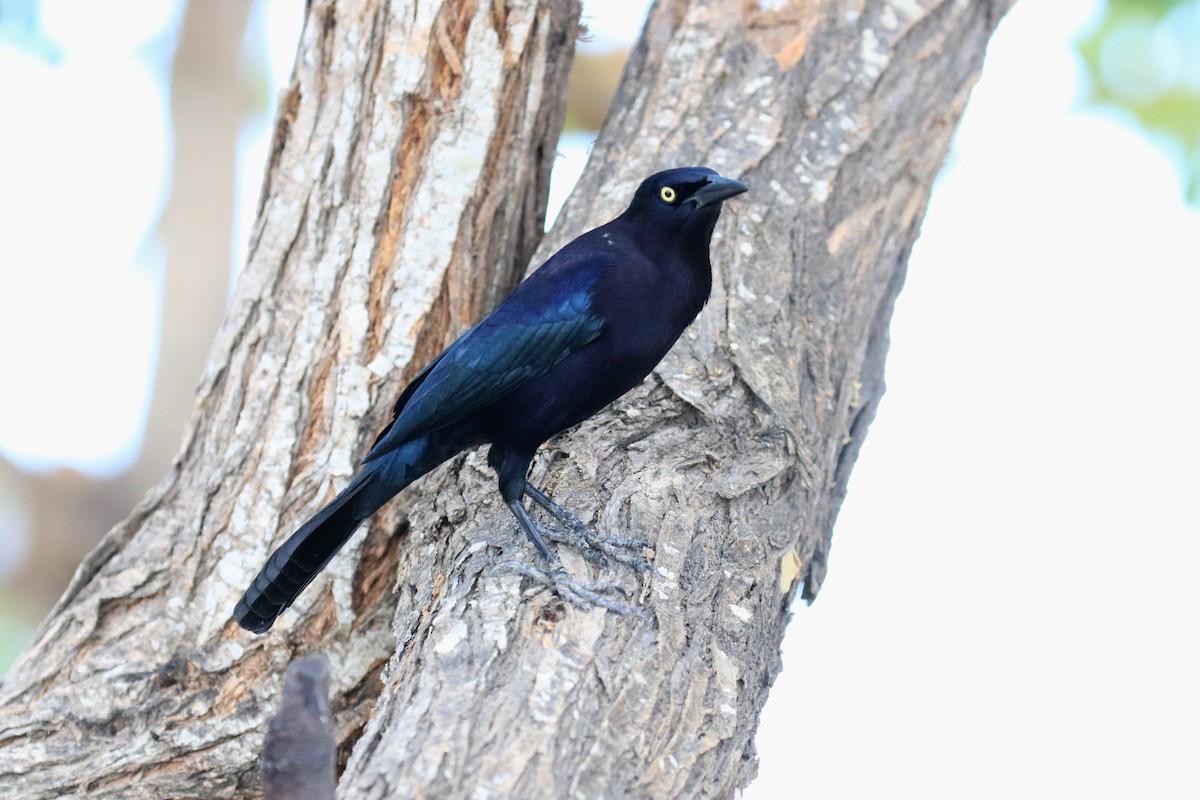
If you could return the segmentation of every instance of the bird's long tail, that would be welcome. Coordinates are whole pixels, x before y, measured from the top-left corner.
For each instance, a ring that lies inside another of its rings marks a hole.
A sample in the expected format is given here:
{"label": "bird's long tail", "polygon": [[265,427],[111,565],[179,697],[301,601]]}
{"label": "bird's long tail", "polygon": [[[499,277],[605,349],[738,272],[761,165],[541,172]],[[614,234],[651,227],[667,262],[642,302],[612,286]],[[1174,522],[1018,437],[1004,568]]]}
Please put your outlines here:
{"label": "bird's long tail", "polygon": [[415,442],[378,460],[367,463],[346,488],[275,550],[236,606],[234,617],[240,626],[255,633],[265,633],[333,557],[362,523],[389,499],[438,463],[423,458],[424,442]]}

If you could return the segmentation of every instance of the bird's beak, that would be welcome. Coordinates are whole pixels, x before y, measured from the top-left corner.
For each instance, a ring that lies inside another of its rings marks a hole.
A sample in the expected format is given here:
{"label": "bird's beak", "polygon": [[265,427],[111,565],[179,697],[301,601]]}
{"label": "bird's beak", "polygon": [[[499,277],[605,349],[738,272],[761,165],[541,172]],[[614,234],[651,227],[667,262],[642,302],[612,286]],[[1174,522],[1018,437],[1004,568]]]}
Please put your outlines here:
{"label": "bird's beak", "polygon": [[748,191],[750,187],[740,181],[719,176],[709,177],[707,183],[693,194],[690,201],[695,203],[698,207],[703,207],[718,204],[730,198]]}

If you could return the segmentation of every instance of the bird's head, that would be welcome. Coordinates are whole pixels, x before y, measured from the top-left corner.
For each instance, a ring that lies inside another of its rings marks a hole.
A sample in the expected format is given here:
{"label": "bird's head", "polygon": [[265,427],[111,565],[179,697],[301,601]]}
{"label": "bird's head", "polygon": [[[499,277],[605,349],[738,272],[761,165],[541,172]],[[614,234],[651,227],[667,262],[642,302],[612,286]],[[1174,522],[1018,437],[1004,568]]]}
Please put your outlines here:
{"label": "bird's head", "polygon": [[661,233],[703,233],[705,246],[724,201],[749,190],[747,185],[739,181],[723,177],[707,167],[696,166],[672,169],[656,173],[642,182],[624,216],[637,220],[639,224],[653,225]]}

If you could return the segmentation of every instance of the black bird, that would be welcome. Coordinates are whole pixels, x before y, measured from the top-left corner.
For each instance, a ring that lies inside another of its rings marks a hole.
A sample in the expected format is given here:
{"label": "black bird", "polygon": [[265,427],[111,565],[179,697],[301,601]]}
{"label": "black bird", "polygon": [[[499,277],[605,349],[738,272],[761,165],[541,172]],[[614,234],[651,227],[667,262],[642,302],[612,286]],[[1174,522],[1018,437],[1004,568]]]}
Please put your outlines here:
{"label": "black bird", "polygon": [[[711,289],[710,239],[724,201],[748,190],[747,185],[700,166],[659,172],[640,184],[628,209],[614,220],[578,237],[552,256],[477,325],[465,333],[415,377],[396,401],[393,420],[382,432],[349,485],[272,554],[235,609],[235,619],[244,629],[265,633],[366,518],[407,485],[466,448],[490,442],[488,461],[498,475],[501,496],[547,564],[558,562],[521,501],[525,494],[578,534],[587,532],[584,524],[526,481],[527,472],[536,449],[551,437],[584,420],[637,385],[656,366],[706,303]],[[572,599],[623,609],[567,579],[560,569],[550,583]]]}

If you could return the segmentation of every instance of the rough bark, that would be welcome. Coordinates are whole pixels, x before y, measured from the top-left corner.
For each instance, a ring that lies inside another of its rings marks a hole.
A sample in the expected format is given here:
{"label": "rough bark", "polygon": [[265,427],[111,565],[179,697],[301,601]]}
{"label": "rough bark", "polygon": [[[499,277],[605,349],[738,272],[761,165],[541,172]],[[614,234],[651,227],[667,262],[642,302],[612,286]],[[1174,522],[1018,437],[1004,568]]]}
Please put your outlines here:
{"label": "rough bark", "polygon": [[[599,572],[565,552],[567,567],[579,577],[618,581],[652,618],[645,622],[569,607],[502,568],[503,559],[529,557],[479,452],[463,456],[427,477],[366,528],[267,637],[251,640],[227,623],[229,608],[271,545],[342,485],[405,378],[500,294],[528,257],[544,182],[545,128],[562,110],[523,87],[560,91],[562,60],[574,22],[554,3],[527,29],[513,15],[535,16],[534,6],[423,6],[386,17],[343,6],[313,8],[292,90],[286,98],[249,266],[213,356],[189,440],[171,476],[90,559],[0,694],[0,786],[37,797],[95,790],[122,796],[239,796],[255,787],[254,757],[289,658],[318,648],[330,654],[339,739],[348,758],[341,797],[729,797],[755,775],[753,731],[778,665],[778,647],[795,593],[816,596],[847,477],[882,392],[888,321],[931,186],[1006,0],[806,0],[770,12],[737,0],[676,0],[654,7],[586,173],[537,258],[619,210],[640,178],[661,167],[704,162],[756,189],[730,204],[713,242],[714,294],[706,310],[652,378],[613,408],[551,444],[535,463],[533,479],[602,529],[648,536],[661,577]],[[415,12],[404,36],[389,37],[387,23]],[[522,114],[497,99],[514,80]]]}
{"label": "rough bark", "polygon": [[350,546],[303,608],[271,638],[252,639],[229,621],[235,600],[272,546],[345,482],[413,363],[425,360],[514,285],[542,234],[548,174],[563,113],[562,97],[578,24],[576,0],[417,0],[392,2],[313,2],[290,86],[281,97],[276,134],[246,268],[212,352],[183,448],[166,479],[92,553],[0,690],[0,794],[6,797],[120,796],[185,798],[248,795],[259,785],[256,759],[291,655],[323,649],[330,657],[342,760],[380,690],[379,673],[394,647],[389,596],[403,533],[392,514]]}

